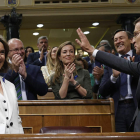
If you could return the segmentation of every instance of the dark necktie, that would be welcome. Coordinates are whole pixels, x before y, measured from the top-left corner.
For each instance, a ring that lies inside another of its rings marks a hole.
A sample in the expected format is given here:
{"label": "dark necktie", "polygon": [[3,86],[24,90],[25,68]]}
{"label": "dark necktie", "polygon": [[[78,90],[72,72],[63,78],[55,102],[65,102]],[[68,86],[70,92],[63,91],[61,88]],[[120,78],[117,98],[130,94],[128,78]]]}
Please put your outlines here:
{"label": "dark necktie", "polygon": [[19,75],[15,78],[14,83],[16,89],[17,95],[18,100],[22,100],[22,97],[21,88]]}
{"label": "dark necktie", "polygon": [[[120,80],[121,78],[120,87],[120,93],[122,97],[125,97],[128,93],[128,89],[127,78],[127,74],[123,73],[121,73]],[[126,59],[128,55],[129,56],[128,54],[120,56],[123,58],[126,57]]]}

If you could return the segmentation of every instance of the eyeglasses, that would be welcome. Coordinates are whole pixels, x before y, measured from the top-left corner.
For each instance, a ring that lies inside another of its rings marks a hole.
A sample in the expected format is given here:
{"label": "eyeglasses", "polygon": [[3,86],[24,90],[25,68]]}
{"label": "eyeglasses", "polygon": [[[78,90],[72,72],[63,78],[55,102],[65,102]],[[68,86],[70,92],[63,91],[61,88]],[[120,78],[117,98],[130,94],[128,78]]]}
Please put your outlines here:
{"label": "eyeglasses", "polygon": [[[140,33],[140,30],[139,30],[136,32],[135,33],[134,31],[133,38],[136,38]],[[139,31],[139,32],[138,32],[138,31]]]}
{"label": "eyeglasses", "polygon": [[23,49],[25,48],[16,49],[18,48],[11,50],[8,51],[13,51],[17,53],[17,52],[25,50]]}

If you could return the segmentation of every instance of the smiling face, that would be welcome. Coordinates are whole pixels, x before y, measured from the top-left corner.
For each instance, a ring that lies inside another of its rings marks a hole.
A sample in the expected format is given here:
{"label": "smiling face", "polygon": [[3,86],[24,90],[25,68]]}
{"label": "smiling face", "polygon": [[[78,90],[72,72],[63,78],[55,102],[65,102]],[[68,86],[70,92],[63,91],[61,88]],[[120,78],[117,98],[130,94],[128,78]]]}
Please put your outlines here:
{"label": "smiling face", "polygon": [[52,60],[56,59],[56,55],[58,48],[56,47],[54,47],[51,52],[51,56]]}
{"label": "smiling face", "polygon": [[10,59],[11,60],[12,60],[12,56],[15,54],[17,54],[21,56],[24,61],[25,53],[25,52],[23,44],[19,39],[11,39],[11,41],[10,39],[8,43],[9,47],[9,51],[8,56]]}
{"label": "smiling face", "polygon": [[131,47],[132,39],[129,39],[126,32],[125,31],[121,31],[117,33],[116,33],[114,37],[114,45],[118,53],[121,53],[119,54],[124,55],[131,50]]}
{"label": "smiling face", "polygon": [[0,41],[0,69],[1,69],[5,61],[5,50],[3,45]]}
{"label": "smiling face", "polygon": [[134,31],[133,43],[136,50],[136,54],[140,55],[140,22],[136,23]]}
{"label": "smiling face", "polygon": [[68,45],[64,46],[61,50],[60,57],[59,58],[61,62],[62,60],[63,64],[68,65],[66,64],[74,62],[75,56],[74,51],[74,47],[71,45]]}

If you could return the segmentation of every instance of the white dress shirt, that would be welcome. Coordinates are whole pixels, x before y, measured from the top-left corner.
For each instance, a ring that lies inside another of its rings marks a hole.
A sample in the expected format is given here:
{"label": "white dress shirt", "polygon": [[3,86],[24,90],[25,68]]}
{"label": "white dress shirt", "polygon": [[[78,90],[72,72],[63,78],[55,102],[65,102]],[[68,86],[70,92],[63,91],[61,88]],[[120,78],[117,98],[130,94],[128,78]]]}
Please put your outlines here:
{"label": "white dress shirt", "polygon": [[[125,97],[121,97],[120,95],[120,100],[130,99],[133,98],[132,93],[130,81],[130,75],[127,74],[127,83],[128,87],[127,85],[128,89],[128,93]],[[116,83],[116,80],[117,82],[118,76],[117,78],[113,77],[113,73],[110,78],[110,79],[112,83]],[[131,55],[129,56],[127,58],[130,62],[130,56],[132,57],[132,50],[130,50],[127,54]],[[96,55],[99,50],[95,49],[92,55],[94,57],[96,57]],[[123,55],[119,54],[119,58],[120,57]]]}

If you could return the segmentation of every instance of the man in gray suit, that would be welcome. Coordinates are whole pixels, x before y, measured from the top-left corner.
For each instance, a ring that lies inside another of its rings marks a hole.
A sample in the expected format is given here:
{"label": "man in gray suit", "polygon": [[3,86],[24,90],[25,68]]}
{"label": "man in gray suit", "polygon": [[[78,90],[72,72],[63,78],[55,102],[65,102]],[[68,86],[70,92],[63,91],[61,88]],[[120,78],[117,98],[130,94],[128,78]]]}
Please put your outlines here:
{"label": "man in gray suit", "polygon": [[[116,56],[115,55],[100,51],[96,49],[91,46],[88,40],[81,30],[80,28],[76,30],[79,36],[80,40],[76,39],[76,42],[80,45],[83,50],[89,53],[89,55],[91,55],[96,58],[96,60],[115,69],[124,73],[125,73],[139,77],[140,75],[140,63],[138,62],[132,62],[123,58]],[[138,104],[138,106],[134,115],[131,126],[134,124],[134,131],[136,132],[140,132],[140,82],[139,80],[137,88],[136,97]],[[133,43],[137,54],[140,55],[140,18],[138,18],[134,23],[135,27],[134,32]],[[121,45],[117,47],[122,47]],[[134,60],[134,57],[133,58]]]}

